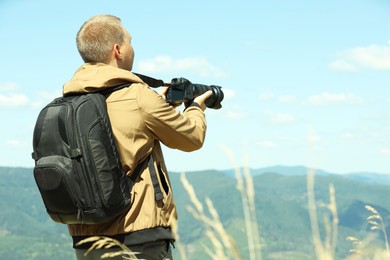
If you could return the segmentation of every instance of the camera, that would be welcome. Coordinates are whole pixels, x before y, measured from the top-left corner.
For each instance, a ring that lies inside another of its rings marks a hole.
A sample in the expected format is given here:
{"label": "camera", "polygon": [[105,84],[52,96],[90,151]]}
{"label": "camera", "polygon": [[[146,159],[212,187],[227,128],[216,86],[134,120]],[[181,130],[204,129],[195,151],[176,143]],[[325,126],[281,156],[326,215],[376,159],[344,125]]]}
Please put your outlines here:
{"label": "camera", "polygon": [[180,103],[192,102],[194,98],[210,90],[212,91],[212,95],[205,100],[205,105],[209,108],[215,109],[219,109],[222,107],[221,102],[223,100],[224,96],[220,86],[211,85],[193,84],[188,80],[184,78],[175,78],[171,80],[171,83],[164,83],[162,80],[153,78],[142,74],[134,73],[136,75],[140,78],[151,87],[168,86],[168,90],[166,94],[166,102],[172,105],[176,106],[182,104]]}
{"label": "camera", "polygon": [[222,107],[221,102],[223,100],[224,96],[220,86],[210,85],[211,86],[200,84],[193,84],[188,80],[184,78],[176,78],[172,79],[166,94],[166,100],[168,104],[175,105],[179,105],[182,103],[190,102],[196,97],[210,90],[212,91],[212,95],[206,99],[205,104],[208,108],[216,109],[220,109]]}

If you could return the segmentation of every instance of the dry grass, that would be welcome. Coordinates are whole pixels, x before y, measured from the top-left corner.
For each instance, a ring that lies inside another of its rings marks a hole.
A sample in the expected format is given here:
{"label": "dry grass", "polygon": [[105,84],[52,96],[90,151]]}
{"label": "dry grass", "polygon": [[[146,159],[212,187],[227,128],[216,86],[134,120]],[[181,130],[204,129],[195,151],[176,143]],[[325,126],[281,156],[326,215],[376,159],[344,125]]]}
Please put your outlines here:
{"label": "dry grass", "polygon": [[376,209],[369,205],[366,205],[365,208],[372,213],[367,219],[368,222],[371,226],[371,230],[379,230],[383,233],[385,242],[386,251],[386,255],[387,259],[390,259],[389,241],[388,240],[386,229],[384,222],[382,217]]}
{"label": "dry grass", "polygon": [[[338,217],[335,196],[335,190],[332,184],[329,185],[329,194],[330,202],[326,206],[332,217],[330,221],[328,215],[324,214],[325,236],[324,242],[321,240],[318,223],[317,211],[316,207],[318,203],[315,202],[314,187],[314,171],[309,169],[307,177],[308,202],[312,233],[312,238],[313,244],[316,254],[316,259],[321,260],[331,260],[335,259],[335,254],[337,243]],[[367,217],[367,221],[372,231],[379,231],[383,233],[385,249],[375,244],[373,246],[372,242],[378,241],[378,234],[369,234],[363,241],[357,238],[352,236],[347,237],[346,240],[350,241],[353,247],[350,251],[351,254],[345,259],[352,260],[390,260],[390,255],[389,244],[385,224],[382,217],[376,209],[366,204],[365,208],[371,215]]]}
{"label": "dry grass", "polygon": [[357,238],[352,236],[347,237],[346,239],[351,242],[353,247],[350,251],[352,255],[347,259],[350,260],[371,259],[376,260],[390,260],[390,254],[388,238],[386,230],[385,224],[382,217],[378,211],[373,207],[369,205],[366,205],[365,208],[371,215],[367,217],[367,221],[370,226],[370,231],[378,231],[382,232],[384,238],[385,250],[377,245],[372,245],[372,242],[377,241],[377,234],[373,233],[367,237],[363,241]]}
{"label": "dry grass", "polygon": [[110,258],[118,256],[122,256],[123,259],[137,259],[136,254],[138,253],[133,252],[126,246],[118,241],[114,239],[102,236],[94,236],[85,239],[76,244],[81,245],[87,243],[94,242],[90,248],[86,251],[85,256],[93,250],[103,249],[107,249],[115,247],[119,247],[121,249],[120,250],[113,252],[108,252],[102,255],[101,258]]}
{"label": "dry grass", "polygon": [[[223,225],[218,213],[215,208],[212,201],[207,197],[203,204],[198,198],[194,188],[187,179],[183,172],[180,177],[182,183],[189,196],[191,203],[186,208],[194,217],[198,221],[203,225],[205,230],[204,235],[209,239],[210,243],[208,246],[204,245],[204,249],[211,259],[242,259],[235,240],[230,236]],[[307,174],[307,195],[308,211],[310,219],[310,225],[312,232],[312,241],[317,260],[334,260],[337,245],[338,229],[339,221],[335,193],[335,189],[332,183],[329,186],[329,203],[325,204],[326,213],[323,216],[323,220],[325,233],[323,239],[321,239],[317,209],[318,203],[315,198],[315,171],[309,168]],[[250,260],[261,260],[262,256],[259,229],[256,212],[254,184],[248,167],[241,168],[234,167],[235,171],[236,187],[240,193],[242,204],[242,210],[244,215],[249,255]],[[388,238],[386,232],[385,224],[382,217],[376,209],[368,205],[364,208],[371,214],[367,219],[372,231],[379,231],[383,233],[385,249],[381,248],[376,245],[372,246],[370,242],[378,240],[376,234],[371,234],[363,240],[350,236],[345,238],[352,243],[353,248],[346,260],[361,260],[365,259],[380,260],[390,260],[390,254]],[[107,258],[121,255],[126,259],[136,259],[136,255],[132,253],[126,246],[121,244],[117,241],[104,237],[93,237],[82,241],[79,243],[95,242],[87,253],[94,249],[109,248],[115,246],[119,246],[122,250],[119,252],[105,254],[103,258]],[[184,246],[180,242],[177,232],[177,241],[176,246],[180,255],[181,260],[187,260],[187,253]],[[235,162],[233,154],[229,149],[224,148],[225,153],[231,162]],[[177,231],[177,224],[173,229]]]}
{"label": "dry grass", "polygon": [[[312,233],[312,240],[316,255],[317,260],[331,260],[335,259],[335,255],[337,243],[338,229],[338,225],[339,221],[335,196],[335,189],[332,183],[329,186],[329,203],[326,207],[331,215],[331,221],[326,213],[324,214],[325,236],[324,242],[321,239],[319,228],[319,223],[317,213],[317,204],[314,193],[315,181],[315,173],[314,169],[309,168],[307,174],[307,190],[308,208]],[[383,219],[376,209],[366,204],[365,208],[372,214],[366,219],[371,226],[371,230],[378,230],[383,232],[385,243],[385,249],[374,246],[370,246],[370,242],[374,241],[376,236],[372,234],[369,235],[362,241],[355,237],[351,236],[347,237],[346,239],[351,242],[354,248],[349,252],[352,254],[345,259],[352,260],[364,260],[368,259],[377,260],[390,260],[390,256],[389,245],[385,225]],[[308,153],[310,156],[314,156],[314,141],[309,137],[314,135],[313,134],[311,129],[309,129],[308,140]],[[314,159],[311,157],[310,162],[313,163]]]}
{"label": "dry grass", "polygon": [[[335,257],[336,248],[337,244],[338,228],[339,219],[338,218],[336,201],[335,196],[335,189],[332,183],[329,186],[329,203],[325,206],[332,217],[330,219],[328,214],[324,214],[323,216],[325,232],[325,237],[323,241],[321,238],[319,228],[319,223],[317,213],[317,206],[318,204],[315,198],[315,171],[313,168],[309,167],[307,171],[307,196],[308,210],[312,234],[312,241],[315,251],[316,256],[318,260],[333,260]],[[311,165],[314,161],[313,155],[314,157],[315,144],[312,136],[315,136],[312,129],[309,129],[308,138],[308,155],[311,156],[308,164]]]}
{"label": "dry grass", "polygon": [[[249,251],[249,255],[251,260],[262,260],[261,247],[260,237],[259,230],[259,225],[257,219],[255,201],[255,193],[253,181],[252,177],[251,177],[249,168],[245,166],[242,173],[241,168],[236,165],[235,161],[235,157],[232,151],[226,147],[222,147],[229,160],[234,164],[236,183],[236,189],[240,192],[246,228],[247,239]],[[244,165],[247,165],[246,159]]]}
{"label": "dry grass", "polygon": [[[191,205],[186,208],[193,216],[197,220],[205,226],[205,236],[211,241],[211,247],[204,246],[205,251],[211,258],[216,260],[225,259],[242,259],[236,245],[236,241],[230,236],[223,225],[218,213],[215,208],[212,201],[208,198],[205,199],[205,206],[199,200],[193,187],[186,178],[184,172],[181,175],[181,181],[190,199]],[[259,226],[257,220],[255,202],[255,194],[253,182],[249,169],[245,168],[242,172],[240,168],[235,167],[236,187],[241,195],[246,228],[249,254],[251,260],[262,260],[260,243]],[[87,254],[92,250],[106,248],[110,248],[114,246],[119,246],[122,251],[104,254],[104,258],[114,257],[119,255],[123,255],[125,259],[136,259],[136,256],[124,245],[113,239],[99,236],[95,236],[81,241],[80,244],[91,242],[95,242],[86,253]],[[179,241],[178,231],[176,237],[178,241],[176,245],[179,251],[180,259],[187,260],[187,255],[184,247]],[[225,151],[234,162],[232,153],[227,148]],[[177,225],[172,229],[177,231]]]}
{"label": "dry grass", "polygon": [[[211,241],[211,247],[203,245],[205,251],[211,259],[242,259],[235,241],[228,233],[223,225],[221,220],[210,198],[205,198],[205,205],[199,200],[193,187],[187,179],[183,172],[180,177],[183,185],[190,198],[191,205],[187,206],[187,210],[191,213],[193,217],[203,225],[205,229],[205,236]],[[236,188],[240,192],[242,203],[248,244],[249,256],[251,260],[262,260],[259,227],[257,220],[255,202],[255,194],[253,180],[247,167],[242,171],[239,167],[235,167]],[[178,243],[181,259],[187,259],[184,247]],[[232,152],[225,147],[224,150],[231,162],[234,162],[234,157]]]}
{"label": "dry grass", "polygon": [[199,221],[204,225],[205,229],[205,235],[209,238],[214,248],[209,248],[204,246],[207,253],[212,259],[241,259],[239,252],[234,241],[224,228],[218,214],[213,205],[212,201],[208,198],[206,198],[206,204],[210,217],[204,209],[203,204],[199,201],[191,184],[189,183],[184,174],[181,174],[181,180],[184,187],[189,194],[192,205],[187,207],[187,210],[192,213],[193,217]]}
{"label": "dry grass", "polygon": [[317,213],[317,204],[315,199],[314,188],[314,181],[315,177],[314,170],[309,169],[307,175],[307,189],[308,209],[309,213],[312,232],[312,240],[316,255],[318,260],[333,260],[335,255],[336,247],[337,243],[338,225],[338,218],[336,202],[335,195],[335,190],[333,184],[329,184],[329,192],[330,202],[326,206],[330,213],[332,217],[331,221],[326,213],[324,214],[325,238],[323,242],[320,235],[319,227],[319,223]]}

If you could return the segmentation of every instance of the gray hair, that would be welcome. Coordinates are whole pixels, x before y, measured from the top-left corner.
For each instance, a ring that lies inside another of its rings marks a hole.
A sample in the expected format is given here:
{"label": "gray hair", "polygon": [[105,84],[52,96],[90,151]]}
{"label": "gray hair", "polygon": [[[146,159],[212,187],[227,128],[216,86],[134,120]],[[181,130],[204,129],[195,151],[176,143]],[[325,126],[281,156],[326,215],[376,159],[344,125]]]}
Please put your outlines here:
{"label": "gray hair", "polygon": [[84,23],[77,34],[76,41],[78,50],[84,62],[98,62],[107,63],[109,62],[111,50],[114,44],[123,44],[125,39],[125,35],[124,28],[122,27],[120,18],[110,15],[98,15],[92,17]]}

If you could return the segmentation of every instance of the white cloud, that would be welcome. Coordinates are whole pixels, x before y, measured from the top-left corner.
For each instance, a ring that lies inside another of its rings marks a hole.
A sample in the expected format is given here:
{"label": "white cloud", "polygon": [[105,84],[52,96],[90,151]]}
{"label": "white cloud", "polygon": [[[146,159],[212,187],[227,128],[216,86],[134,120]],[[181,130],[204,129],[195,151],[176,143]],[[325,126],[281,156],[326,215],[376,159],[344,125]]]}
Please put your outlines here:
{"label": "white cloud", "polygon": [[364,68],[376,70],[390,70],[390,40],[387,44],[383,45],[372,44],[368,46],[364,47],[358,47],[348,50],[342,52],[338,54],[340,58],[329,65],[331,69],[339,70],[343,70],[354,71],[358,68]]}
{"label": "white cloud", "polygon": [[245,113],[238,111],[228,111],[227,113],[226,111],[226,115],[225,117],[230,120],[238,120],[242,119],[246,117],[246,113]]}
{"label": "white cloud", "polygon": [[28,97],[26,95],[22,94],[5,94],[7,95],[0,94],[0,106],[11,107],[15,107],[28,105],[29,101]]}
{"label": "white cloud", "polygon": [[357,135],[355,133],[347,132],[343,134],[342,137],[346,139],[352,139],[356,138]]}
{"label": "white cloud", "polygon": [[224,100],[229,99],[230,99],[234,98],[236,94],[234,90],[225,88],[222,88],[222,90],[224,94]]}
{"label": "white cloud", "polygon": [[390,154],[390,149],[389,148],[385,148],[380,151],[384,154]]}
{"label": "white cloud", "polygon": [[261,101],[265,101],[270,100],[274,98],[274,94],[270,92],[263,92],[265,93],[261,93],[259,96],[259,100]]}
{"label": "white cloud", "polygon": [[19,146],[23,144],[23,142],[19,140],[9,140],[5,143],[7,143],[7,145],[14,146]]}
{"label": "white cloud", "polygon": [[29,100],[27,96],[23,94],[17,93],[16,91],[19,87],[20,86],[16,83],[12,82],[8,82],[4,83],[0,83],[0,107],[13,107],[24,106],[28,104]]}
{"label": "white cloud", "polygon": [[278,113],[274,114],[271,114],[271,120],[276,123],[291,123],[296,121],[296,118],[293,116],[289,114],[283,113]]}
{"label": "white cloud", "polygon": [[295,103],[299,100],[294,96],[290,95],[286,95],[284,96],[280,96],[278,99],[279,102],[284,103]]}
{"label": "white cloud", "polygon": [[35,108],[41,108],[50,102],[55,98],[61,96],[62,94],[60,89],[55,92],[43,92],[35,93],[33,97],[23,93],[19,90],[20,86],[19,84],[12,82],[5,83],[0,83],[0,107],[9,107],[7,108],[16,107],[25,107],[27,106]]}
{"label": "white cloud", "polygon": [[247,117],[247,112],[240,107],[239,106],[235,106],[230,108],[225,108],[224,111],[224,117],[230,120],[238,120],[243,119]]}
{"label": "white cloud", "polygon": [[294,122],[295,121],[295,117],[291,115],[282,113],[278,113],[278,115],[277,113],[274,119],[275,122],[286,123]]}
{"label": "white cloud", "polygon": [[332,103],[353,104],[361,104],[365,101],[361,98],[349,93],[329,93],[325,92],[319,95],[311,96],[310,96],[306,102],[310,105],[323,105]]}
{"label": "white cloud", "polygon": [[276,146],[277,145],[273,142],[269,140],[261,140],[263,141],[258,141],[257,144],[258,145],[264,148],[275,148]]}
{"label": "white cloud", "polygon": [[349,71],[353,72],[358,70],[356,66],[349,62],[345,60],[337,60],[333,62],[328,67],[333,70],[345,71]]}
{"label": "white cloud", "polygon": [[258,100],[263,101],[267,101],[276,100],[281,103],[296,103],[298,100],[298,98],[292,95],[288,95],[278,96],[271,92],[263,92],[258,96]]}
{"label": "white cloud", "polygon": [[374,122],[379,122],[377,123],[384,122],[388,122],[390,119],[390,111],[388,111],[385,109],[367,109],[362,113],[362,117],[366,120]]}
{"label": "white cloud", "polygon": [[282,123],[294,123],[296,120],[295,116],[285,113],[277,113],[267,110],[269,111],[264,111],[264,115],[270,122],[275,123],[281,124]]}
{"label": "white cloud", "polygon": [[322,139],[321,138],[318,134],[311,132],[310,131],[307,137],[309,143],[313,144],[318,142]]}
{"label": "white cloud", "polygon": [[58,97],[62,95],[61,90],[54,92],[40,92],[37,94],[37,98],[33,99],[35,100],[31,102],[31,106],[34,108],[42,108],[50,102],[54,100],[54,98]]}
{"label": "white cloud", "polygon": [[16,83],[12,82],[7,82],[5,83],[0,83],[0,90],[3,91],[5,90],[6,91],[14,90],[18,88],[20,86]]}
{"label": "white cloud", "polygon": [[185,71],[193,73],[203,77],[210,77],[208,76],[219,78],[224,77],[228,74],[221,69],[210,63],[204,58],[198,57],[191,57],[179,59],[175,59],[169,56],[165,56],[161,55],[149,60],[140,61],[138,65],[139,71],[142,73],[157,73],[176,72]]}

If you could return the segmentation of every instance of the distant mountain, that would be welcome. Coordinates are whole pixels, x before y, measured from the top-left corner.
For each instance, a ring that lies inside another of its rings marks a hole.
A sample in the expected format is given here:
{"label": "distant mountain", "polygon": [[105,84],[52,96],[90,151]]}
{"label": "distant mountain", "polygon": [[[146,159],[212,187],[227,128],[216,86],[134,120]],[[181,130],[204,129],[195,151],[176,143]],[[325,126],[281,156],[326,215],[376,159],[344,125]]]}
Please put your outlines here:
{"label": "distant mountain", "polygon": [[[267,167],[254,169],[252,168],[249,169],[252,176],[255,176],[260,175],[266,173],[274,173],[289,176],[306,175],[310,169],[304,166],[287,166],[275,165],[277,166],[273,166]],[[317,169],[313,169],[316,175],[330,175],[335,173],[332,173]],[[234,176],[235,171],[237,170],[233,169],[228,169],[224,171],[224,172],[230,176]]]}
{"label": "distant mountain", "polygon": [[[289,176],[293,176],[306,175],[309,171],[314,173],[315,175],[322,176],[335,175],[359,182],[377,184],[390,185],[390,174],[383,174],[371,172],[360,172],[344,174],[330,172],[319,169],[311,169],[305,166],[285,166],[277,165],[273,166],[255,169],[249,169],[252,176],[255,176],[267,173],[274,173]],[[235,173],[235,169],[228,169],[223,171],[229,176],[234,177]]]}
{"label": "distant mountain", "polygon": [[362,172],[358,173],[352,173],[344,175],[343,174],[344,177],[355,181],[367,183],[376,184],[390,185],[390,174],[382,174],[367,172]]}
{"label": "distant mountain", "polygon": [[[250,170],[254,187],[256,211],[263,248],[263,259],[315,259],[314,248],[311,243],[310,219],[308,215],[306,173],[305,167],[290,167],[276,166],[262,169]],[[41,260],[62,259],[70,260],[75,259],[66,226],[52,222],[46,213],[32,175],[32,169],[24,168],[10,168],[0,167],[0,259],[14,260],[19,259],[37,259]],[[384,185],[387,179],[370,173],[345,175],[333,174],[322,171],[316,171],[315,182],[315,194],[318,205],[319,226],[322,237],[326,237],[323,218],[330,215],[325,206],[329,203],[329,185],[334,184],[339,222],[338,228],[337,259],[345,259],[352,247],[351,243],[345,240],[347,236],[354,236],[363,240],[370,232],[367,218],[371,213],[365,209],[365,205],[371,205],[380,213],[387,227],[390,227],[390,191],[389,186]],[[233,177],[234,170],[220,171],[211,171],[187,172],[185,176],[193,187],[199,200],[204,203],[207,197],[211,200],[225,228],[235,241],[243,259],[249,259],[243,210],[240,192],[236,188],[237,180]],[[179,232],[180,242],[187,250],[188,259],[211,259],[205,252],[205,246],[210,249],[212,245],[205,234],[205,228],[187,209],[192,204],[188,193],[180,180],[181,174],[173,172],[170,176],[179,216]],[[174,250],[175,259],[179,259],[178,250]],[[382,184],[377,184],[379,179]],[[384,245],[382,240],[379,245]],[[377,232],[380,238],[381,233]]]}

